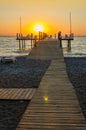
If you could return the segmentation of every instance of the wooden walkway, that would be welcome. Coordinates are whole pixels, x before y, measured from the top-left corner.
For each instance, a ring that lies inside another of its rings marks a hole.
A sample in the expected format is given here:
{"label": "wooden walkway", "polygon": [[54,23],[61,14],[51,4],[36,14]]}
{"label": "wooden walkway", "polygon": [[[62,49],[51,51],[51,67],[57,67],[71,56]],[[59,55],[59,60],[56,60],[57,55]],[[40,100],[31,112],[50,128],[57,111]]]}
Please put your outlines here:
{"label": "wooden walkway", "polygon": [[48,69],[43,78],[38,89],[33,97],[24,114],[19,124],[16,129],[17,130],[86,130],[86,124],[85,119],[81,110],[75,91],[73,87],[68,78],[66,71],[66,67],[65,65],[63,56],[62,51],[59,46],[59,43],[56,41],[44,41],[44,42],[39,43],[37,47],[33,49],[29,57],[27,58],[40,59],[50,59],[52,60],[51,64]]}
{"label": "wooden walkway", "polygon": [[36,88],[0,88],[0,99],[13,100],[31,100],[35,92],[36,92]]}

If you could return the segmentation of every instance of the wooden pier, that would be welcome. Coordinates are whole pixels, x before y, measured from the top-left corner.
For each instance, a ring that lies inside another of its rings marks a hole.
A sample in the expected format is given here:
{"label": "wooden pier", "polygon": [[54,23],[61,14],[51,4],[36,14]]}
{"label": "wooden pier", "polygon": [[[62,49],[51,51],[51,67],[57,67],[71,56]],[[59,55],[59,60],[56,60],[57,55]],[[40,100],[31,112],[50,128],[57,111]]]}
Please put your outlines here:
{"label": "wooden pier", "polygon": [[43,78],[42,79],[38,89],[37,90],[32,99],[21,119],[19,124],[16,129],[17,130],[86,130],[86,124],[85,119],[84,117],[77,98],[76,93],[73,86],[72,85],[69,80],[66,71],[66,66],[65,64],[63,55],[62,50],[58,41],[56,40],[50,40],[52,39],[48,40],[41,41],[38,43],[36,48],[33,48],[30,54],[30,55],[26,58],[31,59],[51,60],[51,63]]}
{"label": "wooden pier", "polygon": [[24,50],[26,48],[26,44],[25,41],[28,40],[30,41],[31,45],[31,50],[35,45],[36,47],[37,42],[46,38],[47,36],[47,34],[43,32],[39,32],[38,37],[37,35],[33,35],[33,33],[29,34],[31,35],[23,36],[22,34],[18,34],[17,32],[17,38],[15,39],[19,41],[19,50]]}
{"label": "wooden pier", "polygon": [[74,40],[74,34],[72,33],[70,33],[70,35],[61,36],[61,32],[58,32],[58,39],[60,42],[60,46],[62,49],[62,41],[64,40],[68,42],[68,50],[71,50],[71,40]]}
{"label": "wooden pier", "polygon": [[35,45],[37,41],[37,36],[33,36],[32,32],[31,35],[24,36],[21,34],[17,34],[17,36],[16,40],[20,41],[19,42],[19,50],[24,50],[26,48],[26,44],[25,41],[28,40],[32,42],[30,42],[31,44],[31,50],[34,46],[33,43],[33,41]]}

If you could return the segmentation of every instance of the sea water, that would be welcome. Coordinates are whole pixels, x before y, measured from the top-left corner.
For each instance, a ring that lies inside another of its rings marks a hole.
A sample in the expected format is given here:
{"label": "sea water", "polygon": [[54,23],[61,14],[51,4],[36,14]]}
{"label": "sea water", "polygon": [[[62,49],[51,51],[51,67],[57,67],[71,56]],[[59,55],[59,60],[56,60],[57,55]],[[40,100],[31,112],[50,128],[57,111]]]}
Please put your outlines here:
{"label": "sea water", "polygon": [[[31,50],[31,44],[29,40],[26,41],[26,49],[24,50],[20,50],[19,47],[19,42],[17,41],[15,36],[0,36],[0,57],[5,56],[21,56],[29,54]],[[68,45],[67,41],[62,41],[62,45],[64,57],[86,57],[86,37],[74,37],[74,40],[71,41],[71,50],[69,51],[67,47],[67,43]]]}
{"label": "sea water", "polygon": [[21,56],[29,54],[31,50],[31,42],[28,40],[25,41],[26,45],[26,48],[24,49],[19,49],[19,41],[15,39],[17,38],[14,36],[0,36],[0,57],[5,56]]}
{"label": "sea water", "polygon": [[68,46],[68,41],[62,41],[62,45],[64,57],[86,57],[86,37],[84,36],[77,36],[79,37],[74,37],[74,40],[71,41],[71,50],[68,50],[67,44]]}

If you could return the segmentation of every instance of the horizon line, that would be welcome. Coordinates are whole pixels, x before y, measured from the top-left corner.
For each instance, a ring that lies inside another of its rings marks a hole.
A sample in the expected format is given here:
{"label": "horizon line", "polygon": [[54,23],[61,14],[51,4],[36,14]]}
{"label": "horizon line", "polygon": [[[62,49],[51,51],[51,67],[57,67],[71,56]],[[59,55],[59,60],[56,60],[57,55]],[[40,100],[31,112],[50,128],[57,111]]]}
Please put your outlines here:
{"label": "horizon line", "polygon": [[[7,35],[0,35],[0,37],[14,37],[15,36],[16,38],[16,35],[12,35],[8,34],[9,35],[5,34]],[[81,37],[86,37],[86,35],[74,35],[74,37],[78,37],[83,36]],[[53,36],[53,35],[52,34],[52,36]]]}

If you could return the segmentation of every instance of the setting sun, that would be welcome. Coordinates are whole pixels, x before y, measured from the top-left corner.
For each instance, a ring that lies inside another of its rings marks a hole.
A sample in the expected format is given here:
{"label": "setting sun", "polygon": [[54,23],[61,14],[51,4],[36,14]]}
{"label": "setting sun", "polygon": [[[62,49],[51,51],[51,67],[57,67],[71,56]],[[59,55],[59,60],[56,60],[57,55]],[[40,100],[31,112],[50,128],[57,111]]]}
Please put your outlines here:
{"label": "setting sun", "polygon": [[[27,24],[26,28],[25,28],[27,33],[25,34],[30,33],[32,33],[36,35],[39,33],[37,32],[44,32],[50,34],[51,34],[52,30],[53,30],[51,25],[44,21],[35,21],[34,19],[34,22],[32,22],[28,24]],[[24,30],[23,32],[25,32]]]}
{"label": "setting sun", "polygon": [[44,27],[41,25],[37,25],[34,27],[34,31],[39,32],[43,32],[44,31]]}

